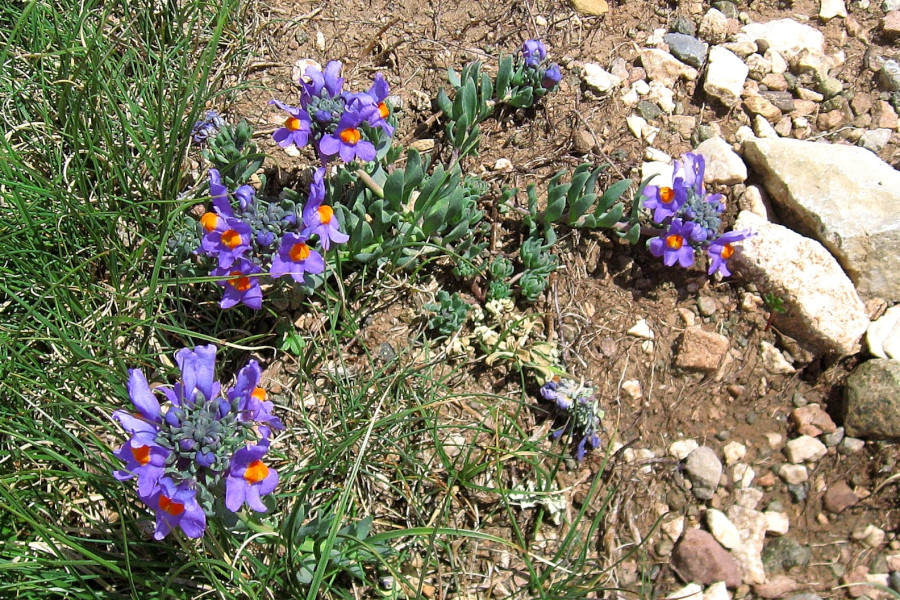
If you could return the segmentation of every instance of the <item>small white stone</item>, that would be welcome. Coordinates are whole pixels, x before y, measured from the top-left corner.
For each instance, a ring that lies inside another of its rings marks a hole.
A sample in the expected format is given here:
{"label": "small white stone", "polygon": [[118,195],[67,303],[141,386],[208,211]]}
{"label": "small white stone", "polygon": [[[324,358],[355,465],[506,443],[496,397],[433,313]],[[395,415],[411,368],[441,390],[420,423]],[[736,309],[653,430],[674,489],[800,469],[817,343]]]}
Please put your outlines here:
{"label": "small white stone", "polygon": [[667,30],[664,28],[657,28],[649,35],[645,42],[646,45],[651,46],[663,43],[665,34]]}
{"label": "small white stone", "polygon": [[740,102],[740,97],[749,69],[738,56],[726,49],[719,46],[713,46],[710,50],[706,76],[703,86],[704,91],[715,98],[727,107],[736,107]]}
{"label": "small white stone", "polygon": [[695,583],[691,583],[679,589],[666,596],[666,600],[703,600],[703,589],[701,585]]}
{"label": "small white stone", "polygon": [[900,305],[889,308],[879,319],[870,323],[866,333],[866,343],[869,353],[878,358],[900,359]]}
{"label": "small white stone", "polygon": [[641,349],[644,353],[648,355],[652,355],[654,351],[654,345],[653,341],[649,340],[645,340],[645,341],[641,343]]}
{"label": "small white stone", "polygon": [[315,40],[316,47],[320,52],[324,52],[326,50],[325,43],[325,37],[322,31],[317,31]]}
{"label": "small white stone", "polygon": [[291,144],[291,145],[284,147],[283,150],[287,155],[293,158],[299,157],[301,155],[301,151],[295,145]]}
{"label": "small white stone", "polygon": [[492,170],[498,172],[509,172],[513,170],[513,166],[510,160],[506,158],[499,158],[494,164]]}
{"label": "small white stone", "polygon": [[630,131],[637,139],[641,139],[643,128],[649,124],[642,116],[636,114],[626,117],[626,123]]}
{"label": "small white stone", "polygon": [[702,598],[704,600],[731,600],[732,596],[728,590],[724,581],[719,581],[710,585],[704,590]]}
{"label": "small white stone", "polygon": [[731,441],[723,447],[723,454],[725,459],[726,465],[731,466],[738,462],[744,458],[747,450],[745,445],[735,441]]}
{"label": "small white stone", "polygon": [[653,464],[648,461],[657,457],[652,449],[637,449],[635,452],[635,458],[636,462],[646,462],[639,469],[642,474],[651,474],[653,470]]}
{"label": "small white stone", "polygon": [[770,448],[775,449],[779,449],[783,442],[783,438],[782,434],[774,432],[769,432],[764,434],[766,438]]}
{"label": "small white stone", "polygon": [[654,81],[649,84],[649,90],[647,94],[647,99],[652,102],[655,102],[662,110],[668,114],[672,114],[676,106],[674,100],[674,91],[661,82]]}
{"label": "small white stone", "polygon": [[639,319],[632,328],[627,331],[628,335],[648,340],[654,339],[654,334],[649,325],[645,319]]}
{"label": "small white stone", "polygon": [[789,461],[794,464],[798,464],[808,462],[816,462],[827,454],[827,448],[822,442],[815,438],[807,435],[803,435],[789,441],[785,446],[784,452]]}
{"label": "small white stone", "polygon": [[639,95],[636,90],[632,87],[619,98],[625,106],[631,107],[635,107],[640,101]]}
{"label": "small white stone", "polygon": [[748,174],[746,166],[741,158],[732,150],[730,145],[722,138],[717,135],[704,141],[697,146],[695,152],[702,154],[706,159],[706,167],[704,175],[704,182],[708,184],[723,184],[730,185],[740,183],[746,180]]}
{"label": "small white stone", "polygon": [[782,74],[786,72],[789,67],[787,62],[781,54],[770,47],[765,53],[764,56],[771,64],[771,72],[777,74]]}
{"label": "small white stone", "polygon": [[794,367],[787,361],[782,353],[772,344],[766,341],[761,341],[760,346],[761,356],[764,367],[770,372],[776,374],[790,374],[795,372]]}
{"label": "small white stone", "polygon": [[649,161],[668,162],[672,160],[671,156],[661,150],[651,147],[646,147],[644,155],[644,159]]}
{"label": "small white stone", "polygon": [[636,379],[632,379],[623,381],[621,388],[630,398],[634,399],[638,399],[642,397],[642,389],[640,381]]}
{"label": "small white stone", "polygon": [[733,549],[741,546],[741,535],[735,524],[731,522],[725,514],[718,510],[710,508],[706,512],[706,520],[708,528],[717,541],[725,547],[729,549]]}
{"label": "small white stone", "polygon": [[753,122],[753,129],[757,137],[762,138],[778,138],[779,136],[777,132],[771,124],[761,115],[755,115]]}
{"label": "small white stone", "polygon": [[736,130],[735,135],[735,140],[739,143],[743,144],[741,143],[756,136],[753,131],[749,126],[743,125]]}
{"label": "small white stone", "polygon": [[823,21],[827,21],[838,16],[843,17],[847,17],[847,11],[843,0],[821,0],[819,16]]}
{"label": "small white stone", "polygon": [[877,548],[884,544],[886,535],[885,531],[874,525],[870,524],[863,526],[857,526],[851,533],[852,538],[871,548]]}
{"label": "small white stone", "polygon": [[657,127],[648,124],[643,127],[641,131],[641,135],[648,144],[652,144],[661,130]]}
{"label": "small white stone", "polygon": [[790,525],[788,516],[786,513],[773,511],[767,511],[763,513],[766,519],[766,531],[775,535],[784,535],[788,533]]}
{"label": "small white stone", "polygon": [[798,484],[808,481],[808,471],[804,465],[792,464],[783,464],[778,472],[779,477],[787,483],[790,484]]}
{"label": "small white stone", "polygon": [[696,323],[696,316],[694,312],[689,309],[682,307],[676,309],[685,327],[693,327]]}
{"label": "small white stone", "polygon": [[743,489],[739,489],[735,490],[735,499],[737,505],[750,510],[755,510],[764,495],[763,490],[753,487]]}
{"label": "small white stone", "polygon": [[306,71],[310,66],[320,71],[322,70],[321,64],[313,59],[305,58],[297,60],[292,67],[292,81],[298,85],[300,85],[301,81],[311,82],[311,79],[306,75]]}
{"label": "small white stone", "polygon": [[543,27],[547,26],[548,23],[545,17],[539,15],[535,17],[535,24],[539,27]]}
{"label": "small white stone", "polygon": [[749,488],[755,476],[755,471],[750,465],[743,463],[734,464],[733,473],[734,486],[740,489]]}
{"label": "small white stone", "polygon": [[671,520],[662,522],[660,526],[661,530],[674,542],[680,538],[684,529],[684,516],[680,516]]}
{"label": "small white stone", "polygon": [[641,79],[634,82],[631,87],[632,89],[642,96],[647,95],[650,91],[650,84],[645,80]]}
{"label": "small white stone", "polygon": [[673,442],[668,449],[668,454],[672,457],[679,461],[684,460],[688,455],[699,447],[698,441],[691,439],[683,439]]}
{"label": "small white stone", "polygon": [[620,78],[608,72],[599,65],[592,63],[586,63],[582,65],[582,77],[586,85],[594,91],[602,94],[610,91],[619,86],[623,82]]}

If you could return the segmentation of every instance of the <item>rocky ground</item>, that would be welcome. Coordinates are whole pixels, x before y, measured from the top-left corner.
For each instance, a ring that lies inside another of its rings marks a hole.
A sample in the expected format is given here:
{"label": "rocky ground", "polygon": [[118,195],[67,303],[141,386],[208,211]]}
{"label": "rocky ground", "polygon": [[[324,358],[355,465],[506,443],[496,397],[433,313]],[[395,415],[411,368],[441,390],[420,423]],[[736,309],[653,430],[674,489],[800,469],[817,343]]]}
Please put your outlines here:
{"label": "rocky ground", "polygon": [[[566,267],[539,309],[553,317],[548,337],[563,346],[571,366],[593,381],[607,410],[613,458],[604,471],[622,495],[596,551],[609,554],[610,580],[622,597],[719,598],[779,598],[884,597],[886,593],[869,584],[900,587],[895,440],[900,438],[900,307],[900,240],[900,141],[897,112],[900,105],[900,1],[764,2],[576,2],[578,8],[540,2],[470,7],[419,2],[399,7],[379,1],[363,8],[348,0],[323,6],[261,5],[259,14],[266,40],[250,78],[262,88],[245,95],[234,111],[266,129],[281,117],[262,108],[271,96],[292,93],[289,70],[298,58],[344,59],[348,80],[381,70],[392,84],[401,120],[397,138],[412,141],[438,137],[428,100],[443,84],[444,70],[476,58],[487,61],[533,36],[544,39],[566,72],[561,90],[529,124],[485,124],[485,148],[475,165],[492,182],[519,185],[585,161],[613,163],[613,171],[639,180],[655,173],[671,177],[671,160],[692,149],[707,156],[707,185],[726,194],[733,227],[754,229],[733,260],[734,278],[710,281],[701,270],[672,272],[640,248],[630,249],[600,235],[571,236],[561,248]],[[415,328],[397,315],[431,299],[426,294],[376,316],[365,344],[396,343]],[[577,507],[580,487],[604,468],[601,457],[593,456],[560,475],[560,489],[575,489],[567,499]],[[620,549],[643,543],[645,558],[620,561]],[[272,144],[267,149],[289,171],[294,161]],[[483,373],[479,382],[499,386]]]}

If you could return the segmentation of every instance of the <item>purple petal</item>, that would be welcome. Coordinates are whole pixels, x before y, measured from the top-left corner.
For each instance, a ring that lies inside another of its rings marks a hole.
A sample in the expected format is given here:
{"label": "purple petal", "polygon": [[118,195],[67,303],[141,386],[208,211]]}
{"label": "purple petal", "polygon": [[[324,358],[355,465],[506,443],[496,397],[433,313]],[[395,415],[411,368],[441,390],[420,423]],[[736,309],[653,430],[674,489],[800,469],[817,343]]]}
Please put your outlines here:
{"label": "purple petal", "polygon": [[144,374],[139,369],[130,369],[127,387],[131,401],[141,414],[145,417],[153,421],[160,422],[160,404],[151,390]]}

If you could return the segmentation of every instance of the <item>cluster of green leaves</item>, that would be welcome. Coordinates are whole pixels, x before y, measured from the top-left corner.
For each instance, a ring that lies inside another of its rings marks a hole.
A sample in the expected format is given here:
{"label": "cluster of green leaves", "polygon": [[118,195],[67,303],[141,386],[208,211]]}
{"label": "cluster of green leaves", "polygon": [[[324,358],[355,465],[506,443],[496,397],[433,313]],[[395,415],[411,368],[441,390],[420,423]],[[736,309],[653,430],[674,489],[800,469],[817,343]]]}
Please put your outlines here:
{"label": "cluster of green leaves", "polygon": [[471,306],[456,293],[450,295],[446,290],[440,290],[437,295],[438,303],[425,303],[423,309],[434,314],[428,319],[428,328],[442,336],[449,337],[461,329],[465,322]]}
{"label": "cluster of green leaves", "polygon": [[256,145],[251,140],[253,131],[247,120],[241,120],[237,125],[224,125],[217,134],[209,138],[208,146],[203,153],[204,157],[219,170],[224,184],[233,189],[247,183],[251,178],[261,167],[265,158],[264,154],[258,152]]}
{"label": "cluster of green leaves", "polygon": [[[296,582],[305,587],[312,583],[320,563],[325,561],[324,578],[329,579],[339,574],[347,574],[362,582],[368,581],[363,567],[382,565],[394,552],[393,548],[384,541],[368,541],[373,519],[369,516],[339,527],[338,515],[330,512],[307,519],[307,507],[301,506],[285,521],[283,533],[285,544],[292,554],[288,557]],[[327,540],[332,540],[330,544],[326,545]]]}

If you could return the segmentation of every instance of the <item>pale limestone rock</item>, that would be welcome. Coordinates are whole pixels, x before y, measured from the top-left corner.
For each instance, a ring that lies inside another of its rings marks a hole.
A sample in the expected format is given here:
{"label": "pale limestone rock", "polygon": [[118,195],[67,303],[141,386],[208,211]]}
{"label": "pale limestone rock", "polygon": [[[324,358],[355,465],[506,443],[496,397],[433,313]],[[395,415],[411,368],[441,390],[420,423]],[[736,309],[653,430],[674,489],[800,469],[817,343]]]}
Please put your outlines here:
{"label": "pale limestone rock", "polygon": [[825,445],[816,438],[807,435],[803,435],[787,442],[784,449],[784,452],[789,461],[794,464],[810,462],[816,462],[827,454],[827,449]]}
{"label": "pale limestone rock", "polygon": [[762,39],[767,41],[770,47],[789,60],[803,49],[807,49],[823,55],[825,51],[825,44],[824,35],[813,27],[799,23],[791,19],[781,19],[762,23],[751,23],[743,26],[741,30],[750,39],[755,40]]}
{"label": "pale limestone rock", "polygon": [[660,526],[661,530],[674,542],[680,538],[684,530],[684,523],[685,519],[683,515],[670,520],[662,522]]}
{"label": "pale limestone rock", "polygon": [[632,399],[636,400],[642,397],[642,387],[640,381],[635,379],[630,379],[623,382],[621,386],[622,390]]}
{"label": "pale limestone rock", "polygon": [[763,514],[754,510],[735,505],[728,508],[726,515],[740,533],[740,544],[730,551],[741,569],[744,583],[753,584],[765,583],[767,579],[761,556],[763,548],[767,521]]}
{"label": "pale limestone rock", "polygon": [[581,66],[582,74],[582,78],[586,86],[596,92],[602,94],[608,93],[620,85],[622,81],[620,78],[610,73],[597,64],[591,63],[586,63]]}
{"label": "pale limestone rock", "polygon": [[755,235],[742,241],[738,250],[731,259],[731,270],[746,280],[756,283],[760,289],[776,294],[783,302],[786,312],[775,316],[775,324],[788,335],[798,340],[802,347],[815,354],[833,353],[839,356],[848,356],[858,351],[860,339],[868,326],[868,319],[865,309],[852,284],[831,255],[819,244],[784,227],[766,222],[755,214],[742,211],[733,229],[751,229]]}
{"label": "pale limestone rock", "polygon": [[843,0],[821,0],[820,4],[819,17],[822,21],[827,21],[839,16],[840,17],[847,17],[847,11]]}
{"label": "pale limestone rock", "polygon": [[626,117],[626,123],[631,133],[638,139],[642,139],[643,135],[643,128],[647,126],[648,122],[641,116],[637,114]]}
{"label": "pale limestone rock", "polygon": [[870,324],[866,334],[866,343],[869,353],[873,356],[880,358],[900,359],[900,304],[889,309],[878,319]]}
{"label": "pale limestone rock", "polygon": [[766,532],[778,536],[787,534],[790,528],[789,516],[785,512],[767,511],[763,513],[766,519]]}
{"label": "pale limestone rock", "polygon": [[756,474],[754,470],[750,465],[743,463],[738,463],[734,465],[733,472],[733,481],[736,488],[741,489],[749,488],[754,480]]}
{"label": "pale limestone rock", "polygon": [[900,173],[868,150],[851,146],[785,139],[775,140],[748,140],[743,146],[744,157],[762,177],[785,222],[791,223],[800,232],[814,237],[836,256],[864,298],[880,297],[892,302],[900,301],[900,217]]}
{"label": "pale limestone rock", "polygon": [[702,600],[731,600],[732,597],[724,581],[720,581],[710,585],[703,591]]}
{"label": "pale limestone rock", "polygon": [[733,53],[719,46],[713,46],[710,51],[708,61],[707,72],[703,87],[704,91],[711,96],[717,99],[726,106],[731,107],[737,106],[740,102],[740,98],[749,70],[742,60]]}
{"label": "pale limestone rock", "polygon": [[703,600],[703,587],[699,584],[691,583],[679,589],[666,596],[666,600]]}
{"label": "pale limestone rock", "polygon": [[743,459],[746,455],[746,446],[736,441],[731,441],[723,447],[723,454],[725,459],[726,465],[731,466]]}
{"label": "pale limestone rock", "polygon": [[667,52],[654,48],[644,48],[640,50],[641,61],[649,79],[661,83],[667,87],[672,87],[681,78],[690,81],[696,80],[698,76],[697,70],[690,66],[683,63]]}
{"label": "pale limestone rock", "polygon": [[678,440],[669,445],[668,452],[669,455],[679,461],[684,460],[688,455],[699,447],[698,441],[691,439],[684,439],[682,440]]}
{"label": "pale limestone rock", "polygon": [[652,81],[649,85],[649,91],[647,95],[647,100],[656,103],[665,113],[670,114],[674,112],[676,105],[674,99],[674,91],[664,84],[657,81]]}
{"label": "pale limestone rock", "polygon": [[746,210],[758,215],[762,218],[768,220],[770,210],[758,186],[753,185],[749,185],[741,196],[738,201],[738,206],[740,210]]}
{"label": "pale limestone rock", "polygon": [[701,21],[698,31],[699,37],[712,45],[723,43],[726,39],[728,34],[728,20],[725,14],[714,8],[710,8]]}
{"label": "pale limestone rock", "polygon": [[809,477],[807,468],[803,465],[783,464],[778,470],[778,476],[788,484],[798,484],[808,481]]}
{"label": "pale limestone rock", "polygon": [[742,542],[740,533],[737,528],[728,518],[725,514],[716,509],[711,508],[706,511],[706,520],[708,529],[720,544],[726,548],[733,549],[741,545]]}
{"label": "pale limestone rock", "polygon": [[775,139],[779,138],[779,135],[772,125],[766,118],[761,115],[755,115],[753,121],[753,129],[757,138],[771,139]]}
{"label": "pale limestone rock", "polygon": [[787,360],[784,356],[774,345],[767,341],[761,341],[760,346],[761,358],[764,366],[768,372],[775,374],[790,374],[795,372],[795,368]]}
{"label": "pale limestone rock", "polygon": [[744,182],[747,177],[747,169],[742,159],[732,150],[730,145],[722,137],[716,136],[703,141],[693,152],[702,154],[706,160],[706,169],[704,175],[704,182],[708,184],[722,184],[731,185]]}
{"label": "pale limestone rock", "polygon": [[655,338],[654,334],[649,325],[645,319],[639,319],[627,332],[628,335],[639,338],[650,340]]}
{"label": "pale limestone rock", "polygon": [[768,48],[763,56],[771,63],[771,73],[776,74],[783,74],[788,70],[789,66],[787,62],[779,52],[771,48]]}

